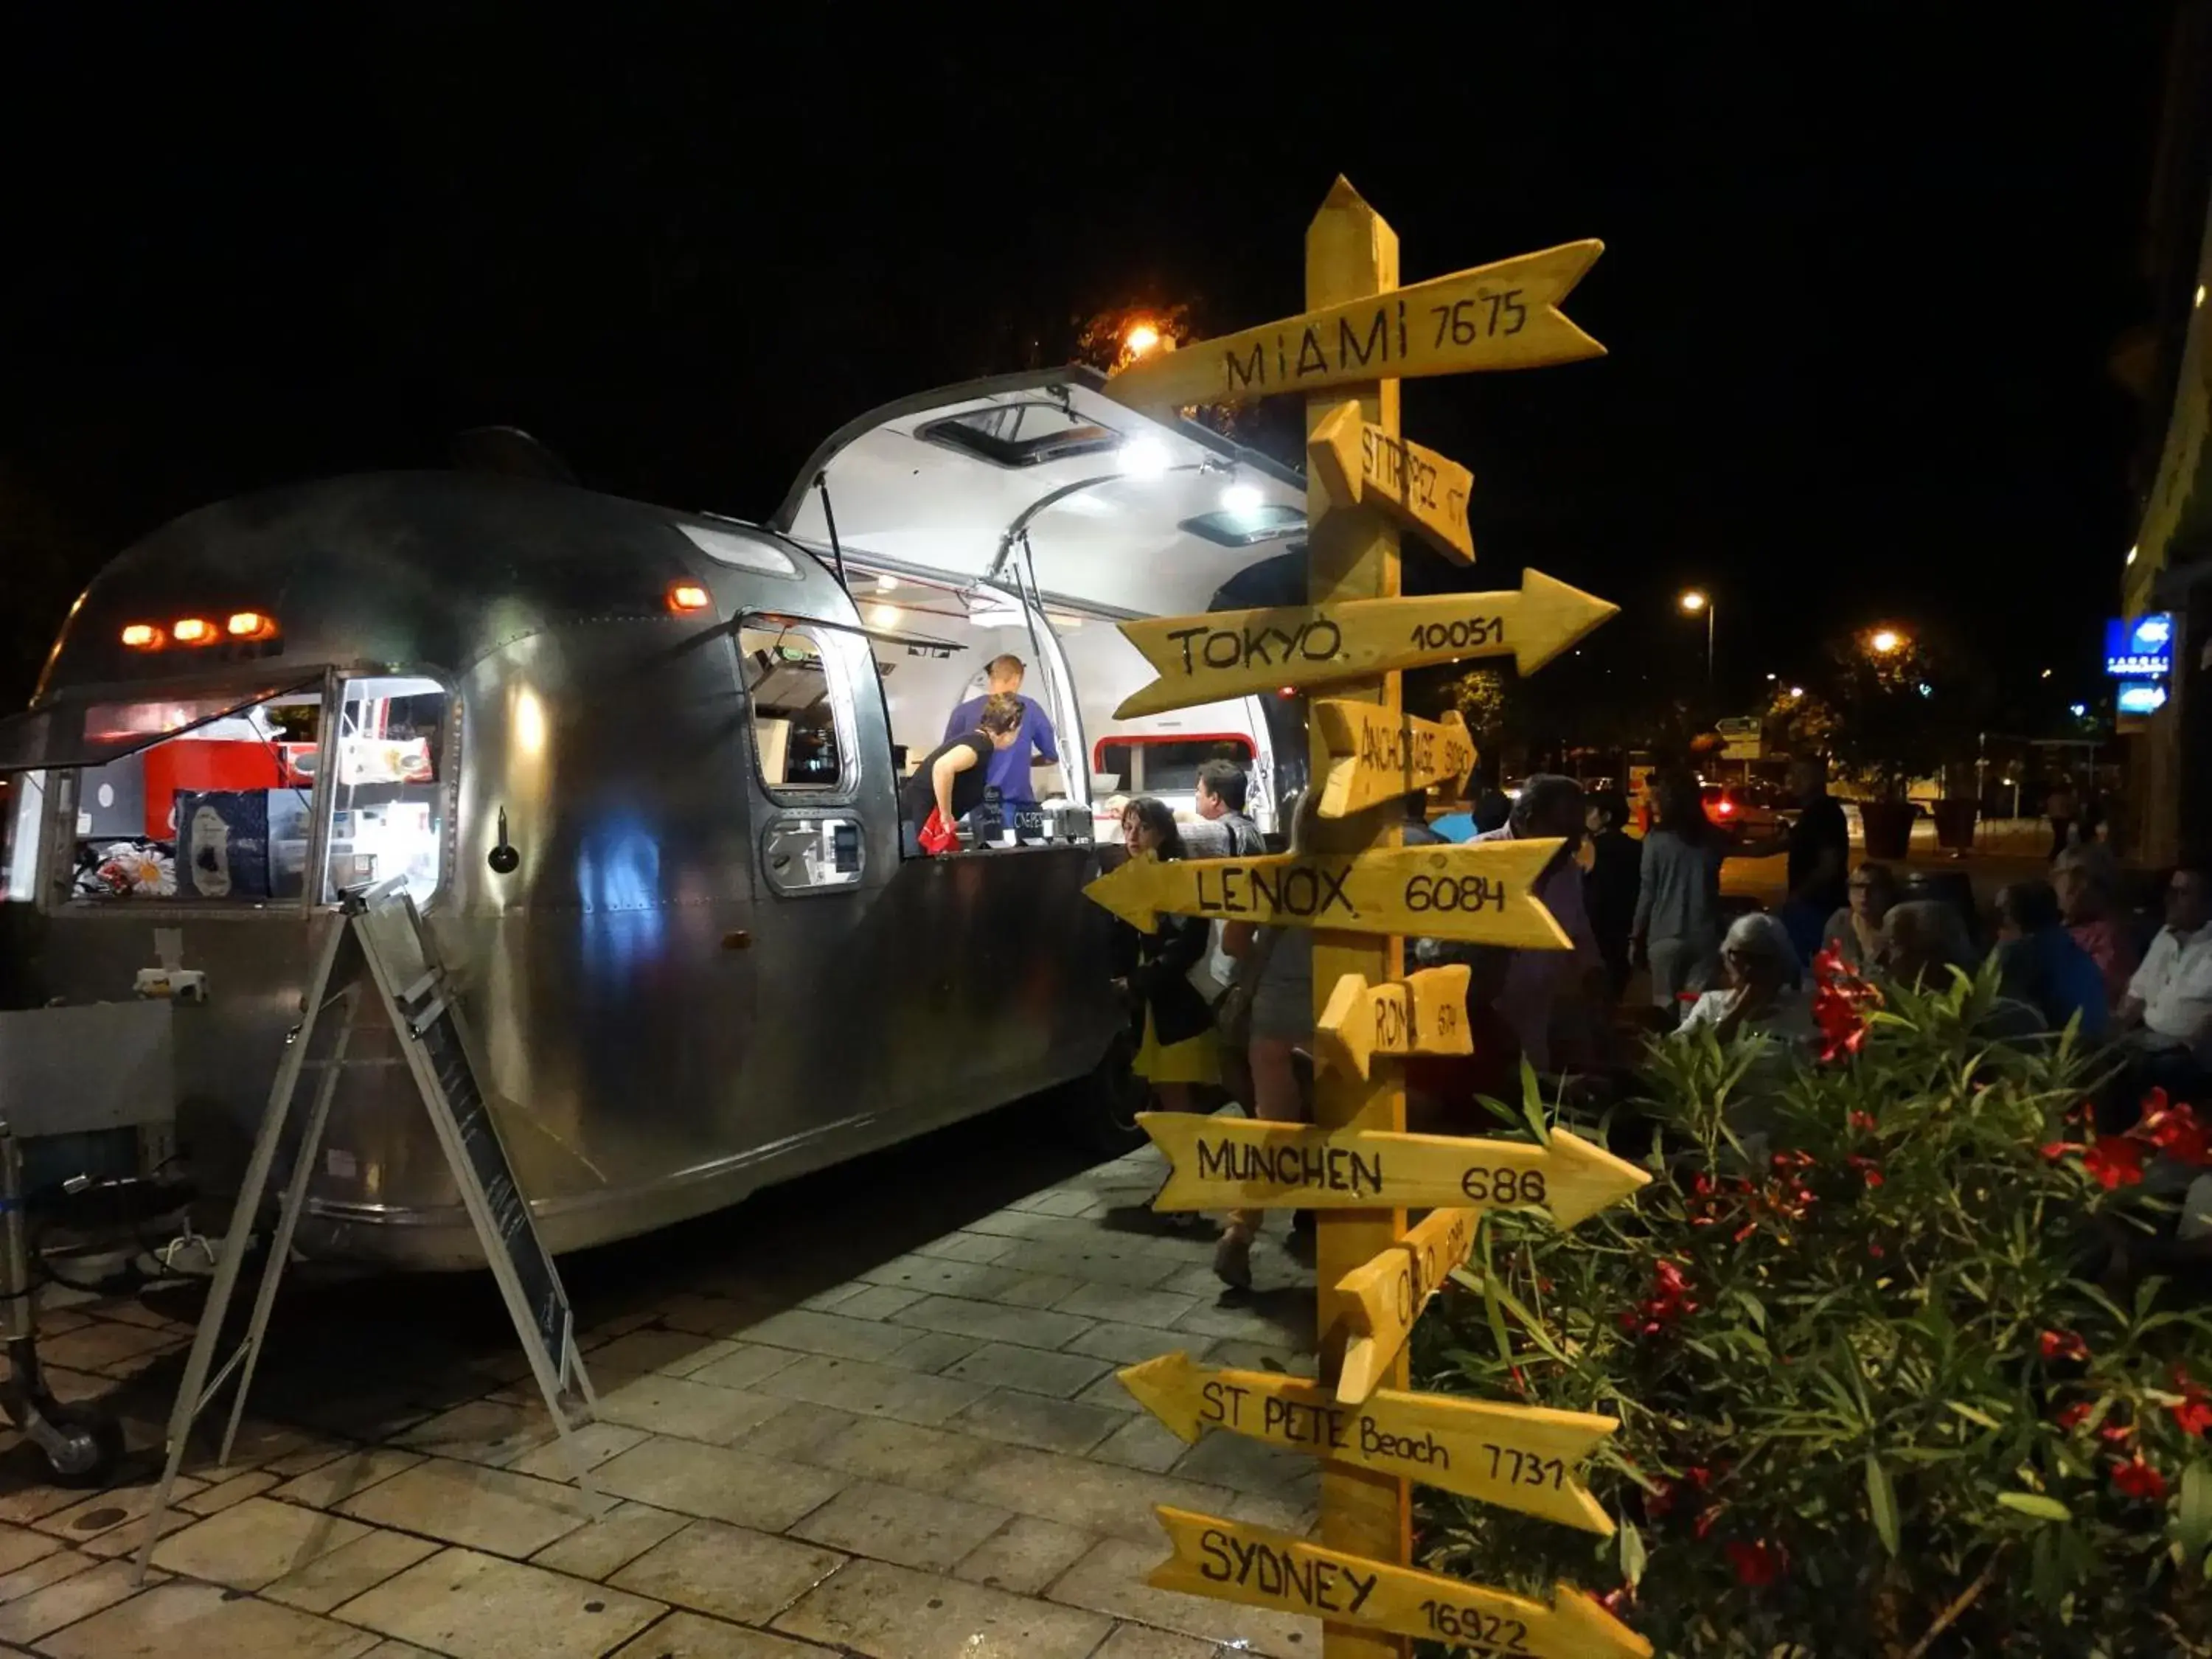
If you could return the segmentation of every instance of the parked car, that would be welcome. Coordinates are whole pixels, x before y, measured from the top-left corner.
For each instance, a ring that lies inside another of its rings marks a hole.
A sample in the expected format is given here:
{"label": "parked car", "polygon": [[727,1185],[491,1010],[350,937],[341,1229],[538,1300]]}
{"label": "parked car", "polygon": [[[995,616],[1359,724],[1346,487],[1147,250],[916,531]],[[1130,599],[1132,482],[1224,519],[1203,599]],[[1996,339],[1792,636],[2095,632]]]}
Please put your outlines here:
{"label": "parked car", "polygon": [[1781,826],[1782,819],[1778,805],[1767,791],[1759,786],[1705,784],[1700,791],[1705,813],[1717,825],[1737,833],[1755,836],[1771,834]]}

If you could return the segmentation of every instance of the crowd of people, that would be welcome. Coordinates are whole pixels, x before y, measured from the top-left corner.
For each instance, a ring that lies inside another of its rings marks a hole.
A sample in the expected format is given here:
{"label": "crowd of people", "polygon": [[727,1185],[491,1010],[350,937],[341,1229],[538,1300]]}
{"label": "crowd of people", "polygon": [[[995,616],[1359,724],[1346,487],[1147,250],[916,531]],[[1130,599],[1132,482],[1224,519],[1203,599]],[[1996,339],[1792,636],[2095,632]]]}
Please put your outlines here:
{"label": "crowd of people", "polygon": [[[1747,1133],[1757,1135],[1758,1102],[1814,1052],[1812,973],[1818,960],[1876,984],[1938,985],[1995,956],[2001,995],[1990,1019],[1992,1040],[2034,1041],[2071,1030],[2078,1041],[2108,1045],[2127,1100],[2155,1085],[2192,1099],[2212,1066],[2212,878],[2194,863],[2172,872],[2160,925],[2137,929],[2120,908],[2118,869],[2101,842],[2067,840],[2043,878],[2014,881],[1998,892],[1993,928],[1952,900],[1915,896],[1881,862],[1851,863],[1848,822],[1818,762],[1792,768],[1796,815],[1770,836],[1733,835],[1709,817],[1695,776],[1662,774],[1654,781],[1650,827],[1638,843],[1624,798],[1555,775],[1529,777],[1513,799],[1485,790],[1465,811],[1428,821],[1417,797],[1407,805],[1407,841],[1556,840],[1560,846],[1532,886],[1572,946],[1545,952],[1431,939],[1408,940],[1408,967],[1466,963],[1473,1056],[1417,1059],[1404,1067],[1410,1128],[1472,1133],[1483,1127],[1475,1097],[1515,1097],[1523,1062],[1540,1074],[1604,1076],[1638,1061],[1642,1036],[1751,1040],[1752,1055],[1741,1084]],[[1309,1115],[1304,1066],[1314,1025],[1312,933],[1163,915],[1152,933],[1128,933],[1122,980],[1139,1038],[1136,1065],[1163,1109],[1206,1109],[1224,1095],[1266,1121],[1297,1121]],[[1207,855],[1249,856],[1266,849],[1246,809],[1247,778],[1234,763],[1214,760],[1201,769],[1194,793]],[[1785,891],[1774,909],[1728,916],[1721,892],[1723,860],[1785,854]],[[1169,805],[1146,797],[1127,802],[1121,823],[1131,856],[1171,859],[1193,855]],[[1258,1212],[1231,1214],[1217,1243],[1215,1270],[1231,1285],[1249,1285]],[[1292,1231],[1293,1251],[1310,1243],[1310,1214],[1300,1212]],[[1628,1004],[1640,969],[1650,989],[1640,1012]]]}

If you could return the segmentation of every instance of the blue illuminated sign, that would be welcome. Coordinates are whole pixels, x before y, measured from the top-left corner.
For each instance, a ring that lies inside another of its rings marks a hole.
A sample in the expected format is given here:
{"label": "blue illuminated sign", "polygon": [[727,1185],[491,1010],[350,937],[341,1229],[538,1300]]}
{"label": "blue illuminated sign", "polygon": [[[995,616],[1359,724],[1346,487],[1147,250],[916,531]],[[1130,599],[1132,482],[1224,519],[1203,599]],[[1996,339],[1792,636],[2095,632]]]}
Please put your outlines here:
{"label": "blue illuminated sign", "polygon": [[2165,685],[2154,682],[2123,682],[2117,689],[2117,711],[2123,715],[2147,715],[2156,713],[2166,702],[2168,694]]}
{"label": "blue illuminated sign", "polygon": [[2164,679],[2171,675],[2174,628],[2171,614],[2152,613],[2131,620],[2116,619],[2108,622],[2106,641],[2106,672],[2109,677],[2129,679]]}

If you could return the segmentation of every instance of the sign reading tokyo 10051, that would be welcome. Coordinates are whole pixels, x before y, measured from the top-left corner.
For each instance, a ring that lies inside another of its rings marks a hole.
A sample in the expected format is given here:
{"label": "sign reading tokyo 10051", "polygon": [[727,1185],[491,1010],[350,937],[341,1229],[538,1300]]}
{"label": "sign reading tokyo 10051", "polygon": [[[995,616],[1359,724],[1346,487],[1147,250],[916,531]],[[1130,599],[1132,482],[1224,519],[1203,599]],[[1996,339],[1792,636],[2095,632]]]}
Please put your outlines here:
{"label": "sign reading tokyo 10051", "polygon": [[1138,360],[1107,382],[1109,395],[1137,408],[1232,404],[1277,393],[1304,393],[1392,379],[1540,367],[1603,356],[1606,349],[1557,308],[1603,250],[1601,241],[1574,242],[1360,298]]}
{"label": "sign reading tokyo 10051", "polygon": [[1118,627],[1160,676],[1122,701],[1115,713],[1118,720],[1284,688],[1302,688],[1473,658],[1512,657],[1520,673],[1528,675],[1618,612],[1618,607],[1534,570],[1527,570],[1520,590],[1353,601],[1331,605],[1242,610],[1121,623]]}
{"label": "sign reading tokyo 10051", "polygon": [[1086,885],[1086,896],[1142,932],[1151,931],[1159,913],[1371,934],[1406,934],[1547,950],[1571,949],[1568,935],[1529,889],[1561,844],[1558,840],[1528,840],[1391,849],[1351,855],[1279,854],[1255,858],[1158,861],[1133,860]]}

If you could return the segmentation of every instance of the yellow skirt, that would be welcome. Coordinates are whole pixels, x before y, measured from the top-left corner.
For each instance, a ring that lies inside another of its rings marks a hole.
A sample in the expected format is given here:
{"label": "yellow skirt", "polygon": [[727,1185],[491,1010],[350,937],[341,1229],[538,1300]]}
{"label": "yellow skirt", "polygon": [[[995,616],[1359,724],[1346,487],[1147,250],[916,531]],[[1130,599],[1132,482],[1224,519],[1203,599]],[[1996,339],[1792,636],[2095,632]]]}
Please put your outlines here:
{"label": "yellow skirt", "polygon": [[1165,1046],[1158,1042],[1152,1012],[1147,1008],[1141,1044],[1131,1066],[1136,1075],[1155,1084],[1215,1085],[1220,1081],[1216,1035],[1211,1026],[1188,1039]]}

